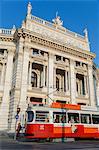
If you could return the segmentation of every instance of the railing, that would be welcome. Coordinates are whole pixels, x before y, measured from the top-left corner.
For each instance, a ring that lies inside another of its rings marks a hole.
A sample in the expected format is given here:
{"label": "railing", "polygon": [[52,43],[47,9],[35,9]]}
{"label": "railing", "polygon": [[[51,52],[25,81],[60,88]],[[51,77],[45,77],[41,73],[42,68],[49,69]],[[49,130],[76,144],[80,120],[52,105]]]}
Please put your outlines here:
{"label": "railing", "polygon": [[39,23],[51,28],[62,32],[65,34],[67,34],[73,36],[73,37],[85,40],[85,37],[81,35],[71,31],[61,26],[58,26],[50,22],[44,20],[38,17],[32,15],[31,18],[32,20]]}
{"label": "railing", "polygon": [[13,29],[0,29],[0,34],[13,35],[14,31]]}

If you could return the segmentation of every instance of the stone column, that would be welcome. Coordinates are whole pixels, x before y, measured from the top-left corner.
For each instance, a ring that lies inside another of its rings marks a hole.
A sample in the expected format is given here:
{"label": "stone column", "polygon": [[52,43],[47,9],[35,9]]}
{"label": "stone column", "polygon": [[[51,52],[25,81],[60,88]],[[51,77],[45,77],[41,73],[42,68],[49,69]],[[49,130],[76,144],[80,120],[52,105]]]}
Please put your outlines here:
{"label": "stone column", "polygon": [[26,102],[27,92],[27,88],[28,84],[27,86],[28,71],[29,57],[29,47],[27,46],[25,46],[23,56],[23,62],[22,73],[21,88],[20,101],[19,106],[21,109],[21,111],[25,111],[27,106]]}
{"label": "stone column", "polygon": [[54,80],[54,87],[52,88],[56,89],[56,68],[54,66],[54,72],[53,76]]}
{"label": "stone column", "polygon": [[62,76],[62,92],[65,92],[64,85],[64,76]]}
{"label": "stone column", "polygon": [[19,88],[17,89],[21,88],[21,81],[22,73],[23,59],[23,51],[24,43],[24,39],[21,37],[20,37],[18,45],[16,49],[18,50],[18,57],[16,58],[17,60],[16,75],[16,86],[15,84],[16,88]]}
{"label": "stone column", "polygon": [[40,71],[40,86],[42,89],[44,81],[43,76],[44,75],[43,71]]}
{"label": "stone column", "polygon": [[87,86],[86,84],[87,80],[86,82],[87,79],[85,75],[84,77],[84,84],[85,96],[87,95]]}
{"label": "stone column", "polygon": [[80,80],[78,80],[78,96],[82,95],[81,94],[81,89]]}
{"label": "stone column", "polygon": [[67,93],[68,88],[67,85],[68,87],[67,82],[67,71],[65,69],[65,90]]}
{"label": "stone column", "polygon": [[12,76],[13,62],[13,57],[14,53],[13,50],[8,50],[7,63],[5,77],[4,89],[3,98],[1,105],[0,112],[0,129],[3,130],[8,129],[8,119],[9,107],[10,103],[9,105],[10,99],[9,95],[11,88],[11,84]]}
{"label": "stone column", "polygon": [[12,93],[13,95],[12,97],[11,95],[10,101],[10,105],[11,103],[10,107],[9,118],[9,125],[12,133],[15,129],[15,117],[17,109],[17,106],[18,108],[20,102],[21,88],[22,73],[23,63],[23,58],[24,54],[23,56],[24,44],[24,40],[21,36],[16,47],[16,53],[17,51],[16,55],[15,60],[17,63],[15,67],[15,73],[14,71],[15,75],[15,80],[14,78],[15,82],[14,80],[15,91],[14,89]]}
{"label": "stone column", "polygon": [[95,100],[94,86],[93,77],[93,70],[92,65],[88,65],[88,69],[89,83],[89,89],[90,101],[90,105],[94,107],[96,103]]}
{"label": "stone column", "polygon": [[70,90],[70,73],[71,72],[67,71],[67,90],[68,94]]}
{"label": "stone column", "polygon": [[41,75],[40,70],[37,75],[37,86],[39,89],[40,85],[40,77]]}
{"label": "stone column", "polygon": [[43,65],[43,87],[45,87],[45,65]]}
{"label": "stone column", "polygon": [[62,87],[62,79],[60,75],[59,78],[59,91],[63,90],[61,89]]}
{"label": "stone column", "polygon": [[46,76],[47,80],[46,81],[46,85],[48,88],[48,63],[47,65]]}
{"label": "stone column", "polygon": [[71,101],[72,104],[76,104],[75,95],[76,97],[76,82],[75,71],[74,67],[75,65],[73,60],[70,60],[70,89],[71,87],[70,91]]}
{"label": "stone column", "polygon": [[97,105],[99,108],[99,79],[97,82],[97,91],[96,89],[97,95]]}
{"label": "stone column", "polygon": [[82,95],[83,95],[82,86],[82,79],[80,82],[81,94]]}
{"label": "stone column", "polygon": [[30,65],[29,68],[30,66],[29,71],[29,87],[31,90],[31,79],[32,67],[32,63],[30,61]]}
{"label": "stone column", "polygon": [[1,85],[4,85],[4,81],[5,73],[5,63],[3,63],[2,71],[1,76]]}
{"label": "stone column", "polygon": [[[53,88],[53,76],[54,62],[54,56],[53,55],[49,53],[48,62],[48,105],[49,105],[54,101],[50,100],[53,99],[53,91],[54,93]],[[50,98],[49,99],[49,97],[50,97]]]}

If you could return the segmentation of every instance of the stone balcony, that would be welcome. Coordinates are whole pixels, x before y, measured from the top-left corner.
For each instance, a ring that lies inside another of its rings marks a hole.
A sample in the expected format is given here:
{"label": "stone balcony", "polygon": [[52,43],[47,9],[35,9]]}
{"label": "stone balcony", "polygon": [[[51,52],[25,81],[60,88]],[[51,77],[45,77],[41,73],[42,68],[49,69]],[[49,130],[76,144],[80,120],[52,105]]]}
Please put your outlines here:
{"label": "stone balcony", "polygon": [[0,34],[3,35],[13,35],[14,34],[16,29],[14,28],[10,29],[0,29]]}
{"label": "stone balcony", "polygon": [[84,95],[79,95],[77,92],[76,94],[76,98],[81,99],[88,99],[89,98],[88,94]]}
{"label": "stone balcony", "polygon": [[66,61],[60,60],[56,60],[55,58],[54,62],[55,64],[65,66],[69,67],[69,61],[65,60]]}
{"label": "stone balcony", "polygon": [[47,87],[33,87],[30,85],[28,85],[28,90],[32,92],[39,93],[47,93]]}
{"label": "stone balcony", "polygon": [[64,92],[66,91],[56,91],[54,95],[57,96],[63,97],[68,96],[70,96],[70,92],[68,91]]}
{"label": "stone balcony", "polygon": [[48,60],[48,56],[45,54],[43,55],[39,54],[35,54],[31,53],[31,57],[43,60]]}

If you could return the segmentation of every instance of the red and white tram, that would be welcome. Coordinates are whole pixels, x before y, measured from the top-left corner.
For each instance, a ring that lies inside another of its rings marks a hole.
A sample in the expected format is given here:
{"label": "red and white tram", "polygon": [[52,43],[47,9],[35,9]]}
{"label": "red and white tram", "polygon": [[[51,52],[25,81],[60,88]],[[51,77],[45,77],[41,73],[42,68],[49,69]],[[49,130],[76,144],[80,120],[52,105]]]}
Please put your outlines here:
{"label": "red and white tram", "polygon": [[26,138],[42,139],[51,138],[49,139],[58,138],[99,138],[99,112],[96,110],[89,107],[89,109],[85,106],[76,105],[66,104],[54,103],[50,106],[52,107],[36,106],[28,107],[27,112],[27,116],[26,127],[25,132]]}

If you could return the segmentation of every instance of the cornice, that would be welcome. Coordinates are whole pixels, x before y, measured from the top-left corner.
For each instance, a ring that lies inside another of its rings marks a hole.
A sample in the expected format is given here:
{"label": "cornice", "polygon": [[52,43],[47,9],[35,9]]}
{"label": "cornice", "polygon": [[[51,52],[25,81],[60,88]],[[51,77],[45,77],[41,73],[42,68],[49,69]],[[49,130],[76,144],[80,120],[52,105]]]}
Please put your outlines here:
{"label": "cornice", "polygon": [[10,42],[14,42],[15,41],[13,35],[8,35],[4,34],[6,35],[1,34],[0,37],[0,41]]}
{"label": "cornice", "polygon": [[60,43],[54,42],[53,41],[53,40],[45,38],[38,34],[33,32],[31,32],[25,29],[24,29],[21,31],[25,34],[23,34],[25,38],[26,36],[31,39],[31,42],[39,43],[39,44],[49,47],[53,48],[57,50],[60,50],[62,52],[68,53],[72,55],[78,56],[86,59],[90,58],[91,59],[95,58],[95,54],[91,52],[80,49],[81,48],[78,49],[72,46],[68,45],[64,45]]}
{"label": "cornice", "polygon": [[54,41],[50,38],[47,38],[39,34],[32,31],[32,32],[26,29],[20,29],[22,28],[18,29],[17,29],[14,35],[14,39],[15,41],[20,39],[20,37],[23,37],[23,39],[28,38],[29,40],[27,41],[31,44],[32,42],[37,43],[44,46],[52,48],[56,50],[59,50],[61,52],[67,53],[71,55],[89,60],[93,60],[91,59],[95,58],[95,54],[91,52],[84,50],[83,50],[79,48],[79,49],[70,45],[61,43],[61,42]]}

